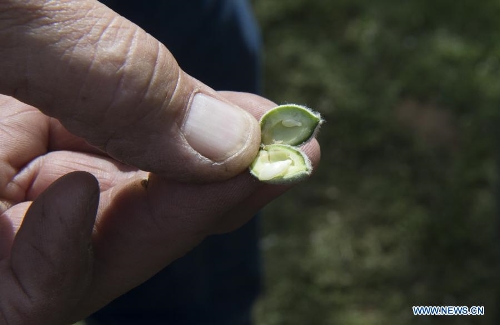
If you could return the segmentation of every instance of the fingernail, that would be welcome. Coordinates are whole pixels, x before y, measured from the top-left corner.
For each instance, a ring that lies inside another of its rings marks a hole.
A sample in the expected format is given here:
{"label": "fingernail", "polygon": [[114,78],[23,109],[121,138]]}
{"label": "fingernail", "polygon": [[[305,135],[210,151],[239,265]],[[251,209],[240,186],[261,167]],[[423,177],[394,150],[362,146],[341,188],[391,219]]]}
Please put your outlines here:
{"label": "fingernail", "polygon": [[253,123],[251,116],[240,108],[226,103],[206,95],[199,93],[194,96],[183,130],[186,140],[192,148],[202,155],[214,161],[223,161],[238,152],[246,146],[250,137]]}

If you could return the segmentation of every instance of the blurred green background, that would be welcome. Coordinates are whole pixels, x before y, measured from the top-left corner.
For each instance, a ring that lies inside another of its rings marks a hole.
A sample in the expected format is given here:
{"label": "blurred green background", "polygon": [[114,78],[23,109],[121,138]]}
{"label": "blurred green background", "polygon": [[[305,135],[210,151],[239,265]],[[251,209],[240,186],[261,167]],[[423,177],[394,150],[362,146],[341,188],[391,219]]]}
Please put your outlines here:
{"label": "blurred green background", "polygon": [[[345,0],[254,0],[253,4],[262,29],[265,45],[265,95],[278,103],[301,103],[320,111],[327,121],[318,135],[322,150],[322,162],[312,179],[288,193],[264,210],[262,243],[266,270],[265,291],[255,310],[257,325],[352,324],[498,324],[499,227],[495,192],[500,100],[500,0],[452,0],[375,1]],[[484,305],[486,316],[472,317],[415,317],[410,308],[414,305]]]}

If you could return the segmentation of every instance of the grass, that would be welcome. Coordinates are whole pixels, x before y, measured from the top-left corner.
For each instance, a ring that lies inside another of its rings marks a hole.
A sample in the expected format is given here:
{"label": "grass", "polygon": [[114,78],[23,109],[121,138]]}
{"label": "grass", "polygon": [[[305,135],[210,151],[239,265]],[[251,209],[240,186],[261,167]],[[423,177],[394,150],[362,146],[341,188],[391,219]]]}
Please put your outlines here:
{"label": "grass", "polygon": [[[307,105],[321,112],[327,121],[319,135],[322,151],[322,164],[311,180],[288,193],[265,210],[263,246],[266,265],[266,290],[255,310],[257,325],[300,324],[493,324],[497,321],[499,257],[498,217],[494,190],[496,186],[500,92],[500,4],[496,1],[389,1],[255,0],[254,6],[264,34],[266,66],[266,96],[279,103],[293,102]],[[411,312],[412,305],[485,305],[486,315],[482,317],[414,317]]]}

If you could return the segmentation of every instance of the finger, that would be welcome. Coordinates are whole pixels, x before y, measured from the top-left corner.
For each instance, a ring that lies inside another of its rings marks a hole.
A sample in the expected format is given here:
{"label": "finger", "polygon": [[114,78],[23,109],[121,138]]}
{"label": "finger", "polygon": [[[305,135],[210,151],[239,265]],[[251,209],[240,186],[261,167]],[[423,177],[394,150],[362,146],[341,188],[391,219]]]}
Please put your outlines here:
{"label": "finger", "polygon": [[59,179],[34,201],[28,210],[21,227],[15,238],[11,255],[11,269],[27,302],[24,308],[39,308],[35,310],[23,310],[23,306],[17,306],[16,310],[22,315],[36,316],[37,323],[57,323],[78,303],[91,280],[91,260],[90,239],[98,204],[99,194],[97,180],[91,175],[84,172],[74,172]]}
{"label": "finger", "polygon": [[68,173],[75,171],[84,171],[92,174],[98,179],[101,192],[109,190],[112,187],[133,177],[137,174],[148,174],[123,164],[113,159],[93,154],[65,151],[51,152],[33,161],[14,178],[16,185],[21,188],[25,198],[29,200],[33,200],[39,195],[51,184],[57,179]]}
{"label": "finger", "polygon": [[260,140],[258,125],[254,118],[203,84],[184,73],[166,48],[138,27],[96,1],[87,0],[77,1],[19,1],[0,1],[0,76],[0,92],[17,98],[40,109],[48,115],[58,118],[69,131],[106,151],[112,157],[133,166],[168,177],[202,181],[226,179],[239,173],[247,167],[257,152]]}
{"label": "finger", "polygon": [[[175,260],[186,254],[212,232],[212,225],[229,210],[244,200],[259,187],[259,183],[245,172],[224,182],[197,185],[171,181],[151,175],[149,179],[137,179],[121,185],[102,195],[102,209],[96,224],[93,242],[95,262],[95,276],[91,287],[89,296],[82,305],[83,315],[92,312],[146,280]],[[237,213],[233,218],[240,218]]]}

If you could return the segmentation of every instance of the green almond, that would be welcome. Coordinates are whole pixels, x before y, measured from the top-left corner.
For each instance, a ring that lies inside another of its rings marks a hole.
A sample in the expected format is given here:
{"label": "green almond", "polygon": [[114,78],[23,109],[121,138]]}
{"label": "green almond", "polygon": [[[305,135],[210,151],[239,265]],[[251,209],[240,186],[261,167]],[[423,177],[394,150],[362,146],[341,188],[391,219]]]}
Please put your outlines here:
{"label": "green almond", "polygon": [[315,112],[304,106],[292,104],[278,106],[272,109],[263,115],[260,122],[261,128],[261,141],[263,145],[278,144],[284,144],[294,146],[300,145],[311,139],[316,133],[322,121],[320,114]]}
{"label": "green almond", "polygon": [[312,173],[312,167],[310,161],[303,151],[298,147],[314,137],[323,121],[319,113],[314,112],[308,108],[304,106],[293,104],[288,104],[275,107],[263,115],[260,122],[261,128],[261,149],[249,168],[251,173],[262,182],[274,184],[283,184],[295,182],[305,179]]}

